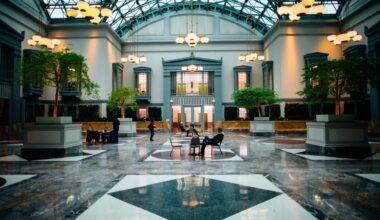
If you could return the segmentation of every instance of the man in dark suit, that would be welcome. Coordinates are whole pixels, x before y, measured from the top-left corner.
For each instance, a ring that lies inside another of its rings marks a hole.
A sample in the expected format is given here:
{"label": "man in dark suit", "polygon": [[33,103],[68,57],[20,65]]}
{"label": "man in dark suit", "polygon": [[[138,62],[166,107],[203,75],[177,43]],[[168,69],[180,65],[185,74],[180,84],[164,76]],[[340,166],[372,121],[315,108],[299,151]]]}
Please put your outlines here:
{"label": "man in dark suit", "polygon": [[206,145],[216,145],[220,143],[223,139],[224,137],[223,130],[222,128],[218,128],[218,134],[216,135],[212,138],[211,139],[207,136],[203,139],[200,155],[204,155],[204,153]]}

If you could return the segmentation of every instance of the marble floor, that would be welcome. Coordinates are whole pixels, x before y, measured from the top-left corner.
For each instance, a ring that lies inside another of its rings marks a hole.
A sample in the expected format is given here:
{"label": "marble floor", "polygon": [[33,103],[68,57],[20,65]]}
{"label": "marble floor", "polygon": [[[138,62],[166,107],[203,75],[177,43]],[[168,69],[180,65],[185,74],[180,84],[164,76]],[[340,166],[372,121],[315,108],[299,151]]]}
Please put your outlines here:
{"label": "marble floor", "polygon": [[360,160],[343,158],[315,157],[303,154],[305,137],[297,136],[251,137],[244,133],[226,133],[222,146],[222,154],[216,149],[206,148],[205,157],[187,155],[189,150],[185,140],[178,140],[183,142],[183,147],[175,149],[170,157],[171,146],[167,143],[171,134],[167,132],[156,134],[155,141],[150,142],[147,134],[140,134],[136,137],[122,138],[118,144],[104,144],[84,145],[84,154],[74,157],[28,161],[19,156],[21,145],[0,143],[0,219],[234,219],[377,219],[380,214],[380,157],[375,153],[372,157]]}

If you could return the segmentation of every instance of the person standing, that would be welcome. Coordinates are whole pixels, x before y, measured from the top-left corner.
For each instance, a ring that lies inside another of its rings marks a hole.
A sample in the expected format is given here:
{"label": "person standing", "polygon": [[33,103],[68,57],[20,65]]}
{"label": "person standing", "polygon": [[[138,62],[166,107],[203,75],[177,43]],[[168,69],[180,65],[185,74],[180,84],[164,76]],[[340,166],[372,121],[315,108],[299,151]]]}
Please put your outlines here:
{"label": "person standing", "polygon": [[148,127],[150,131],[150,141],[154,141],[153,139],[154,133],[155,135],[154,131],[155,127],[156,127],[154,121],[155,120],[151,120],[149,125],[148,126]]}
{"label": "person standing", "polygon": [[114,140],[117,144],[118,140],[118,135],[119,137],[118,133],[119,131],[120,121],[115,117],[114,116],[113,123],[113,131],[115,140]]}

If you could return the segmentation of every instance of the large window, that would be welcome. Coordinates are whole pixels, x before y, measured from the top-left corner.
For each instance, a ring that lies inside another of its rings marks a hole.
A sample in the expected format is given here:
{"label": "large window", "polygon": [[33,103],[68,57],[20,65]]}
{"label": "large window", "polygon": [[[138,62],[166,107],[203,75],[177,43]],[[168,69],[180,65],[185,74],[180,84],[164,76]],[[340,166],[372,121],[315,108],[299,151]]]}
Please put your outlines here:
{"label": "large window", "polygon": [[137,91],[140,98],[141,99],[146,99],[146,98],[150,99],[151,91],[150,92],[151,78],[151,68],[145,67],[136,67],[135,69],[134,67],[135,79],[135,88]]}
{"label": "large window", "polygon": [[213,95],[213,78],[214,76],[212,72],[176,72],[171,74],[172,95]]}
{"label": "large window", "polygon": [[263,77],[263,87],[268,89],[273,90],[274,85],[273,80],[273,61],[266,61],[262,63]]}
{"label": "large window", "polygon": [[238,81],[237,84],[238,88],[237,88],[238,90],[243,89],[248,87],[247,76],[247,72],[238,72],[237,75],[238,73],[238,78],[237,76]]}
{"label": "large window", "polygon": [[123,77],[123,73],[124,65],[120,63],[113,63],[112,66],[113,70],[112,87],[113,91],[115,89],[121,88],[122,86]]}
{"label": "large window", "polygon": [[[311,53],[304,55],[305,67],[306,68],[316,62],[321,61],[326,61],[328,56],[329,55],[325,53],[315,52],[316,53]],[[312,82],[309,81],[305,81],[306,85],[308,85]]]}
{"label": "large window", "polygon": [[251,85],[251,76],[250,78],[251,72],[251,68],[253,67],[247,66],[236,66],[238,67],[234,67],[234,78],[235,84],[234,86],[235,90],[238,90],[250,87]]}
{"label": "large window", "polygon": [[138,82],[137,83],[138,85],[137,90],[139,95],[142,96],[146,96],[147,94],[147,73],[141,72],[142,73],[138,73],[138,77],[137,78]]}

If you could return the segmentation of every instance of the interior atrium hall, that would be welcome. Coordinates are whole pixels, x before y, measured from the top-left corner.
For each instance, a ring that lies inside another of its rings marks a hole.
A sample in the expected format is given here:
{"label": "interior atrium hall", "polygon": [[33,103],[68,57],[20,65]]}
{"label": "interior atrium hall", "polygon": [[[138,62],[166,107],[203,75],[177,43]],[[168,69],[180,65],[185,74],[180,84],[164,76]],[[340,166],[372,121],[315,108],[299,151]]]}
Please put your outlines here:
{"label": "interior atrium hall", "polygon": [[302,220],[311,219],[379,219],[380,213],[380,0],[1,0],[0,8],[0,219],[182,219],[222,219],[237,220],[266,219]]}

